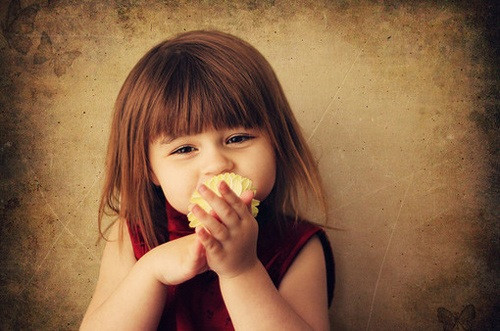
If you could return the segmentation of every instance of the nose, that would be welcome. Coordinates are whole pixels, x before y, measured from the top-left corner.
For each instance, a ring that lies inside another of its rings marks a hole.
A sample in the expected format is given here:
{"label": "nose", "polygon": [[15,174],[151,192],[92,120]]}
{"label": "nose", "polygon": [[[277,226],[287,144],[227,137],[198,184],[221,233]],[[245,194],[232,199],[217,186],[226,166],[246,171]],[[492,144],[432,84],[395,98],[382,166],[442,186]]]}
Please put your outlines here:
{"label": "nose", "polygon": [[217,148],[212,148],[214,149],[207,150],[205,156],[202,161],[203,163],[203,171],[205,176],[212,176],[220,174],[226,172],[232,171],[234,167],[234,163],[230,156],[222,150]]}

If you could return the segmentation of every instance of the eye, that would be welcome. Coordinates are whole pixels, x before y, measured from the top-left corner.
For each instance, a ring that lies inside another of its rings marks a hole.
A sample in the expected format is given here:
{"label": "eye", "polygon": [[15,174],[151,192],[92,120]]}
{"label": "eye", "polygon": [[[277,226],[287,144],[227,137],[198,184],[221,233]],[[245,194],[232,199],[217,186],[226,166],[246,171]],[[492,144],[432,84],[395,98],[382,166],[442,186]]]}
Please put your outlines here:
{"label": "eye", "polygon": [[241,143],[252,139],[255,137],[248,134],[235,134],[227,139],[226,144]]}
{"label": "eye", "polygon": [[171,154],[187,154],[192,152],[195,151],[195,148],[191,146],[182,146],[174,150]]}

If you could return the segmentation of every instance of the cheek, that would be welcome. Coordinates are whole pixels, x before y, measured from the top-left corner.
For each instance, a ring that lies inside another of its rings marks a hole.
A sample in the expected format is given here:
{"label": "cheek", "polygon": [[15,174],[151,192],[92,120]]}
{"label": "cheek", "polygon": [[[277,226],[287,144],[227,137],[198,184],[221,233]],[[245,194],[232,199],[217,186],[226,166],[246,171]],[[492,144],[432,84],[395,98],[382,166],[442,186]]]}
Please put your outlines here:
{"label": "cheek", "polygon": [[189,177],[182,176],[172,176],[164,177],[160,179],[160,183],[163,192],[166,198],[172,207],[178,211],[182,213],[187,214],[188,210],[189,200],[195,188],[195,184],[193,184]]}
{"label": "cheek", "polygon": [[257,167],[261,171],[259,175],[258,189],[257,194],[255,198],[261,201],[265,199],[269,195],[275,184],[276,178],[276,165],[274,157],[274,154],[268,156],[267,161]]}
{"label": "cheek", "polygon": [[256,197],[255,198],[260,201],[264,200],[270,193],[274,186],[275,182],[275,178],[274,173],[273,174],[269,174],[261,179],[259,184],[259,188],[257,191]]}
{"label": "cheek", "polygon": [[182,187],[177,189],[174,187],[166,185],[162,185],[162,189],[165,196],[167,200],[173,208],[182,213],[186,214],[187,210],[188,202],[190,195],[186,189],[185,191]]}

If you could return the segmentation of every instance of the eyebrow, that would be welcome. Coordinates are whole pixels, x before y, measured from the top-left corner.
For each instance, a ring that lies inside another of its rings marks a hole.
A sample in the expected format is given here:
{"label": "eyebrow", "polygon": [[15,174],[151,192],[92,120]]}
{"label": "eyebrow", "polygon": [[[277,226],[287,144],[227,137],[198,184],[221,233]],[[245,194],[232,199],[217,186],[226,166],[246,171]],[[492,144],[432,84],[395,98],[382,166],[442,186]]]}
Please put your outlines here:
{"label": "eyebrow", "polygon": [[169,144],[174,141],[177,137],[167,136],[164,137],[159,140],[159,144],[161,145],[165,145]]}

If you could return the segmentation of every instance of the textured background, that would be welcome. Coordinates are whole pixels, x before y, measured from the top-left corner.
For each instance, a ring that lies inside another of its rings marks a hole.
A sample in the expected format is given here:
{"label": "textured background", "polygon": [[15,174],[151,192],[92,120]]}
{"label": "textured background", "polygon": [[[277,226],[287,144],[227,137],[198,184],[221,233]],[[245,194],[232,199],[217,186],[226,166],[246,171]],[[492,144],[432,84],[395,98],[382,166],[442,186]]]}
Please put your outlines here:
{"label": "textured background", "polygon": [[386,2],[382,1],[158,1],[125,0],[105,1],[25,1],[0,1],[2,32],[0,39],[0,239],[0,329],[76,329],[89,302],[97,277],[103,242],[97,242],[96,213],[112,104],[127,73],[143,53],[160,41],[181,31],[211,27],[235,34],[254,44],[272,63],[319,162],[329,195],[331,225],[340,229],[329,232],[336,258],[338,280],[331,315],[333,329],[441,329],[445,326],[478,329],[498,328],[498,218],[498,142],[499,132],[497,48],[498,34],[498,12],[489,2],[463,1]]}

